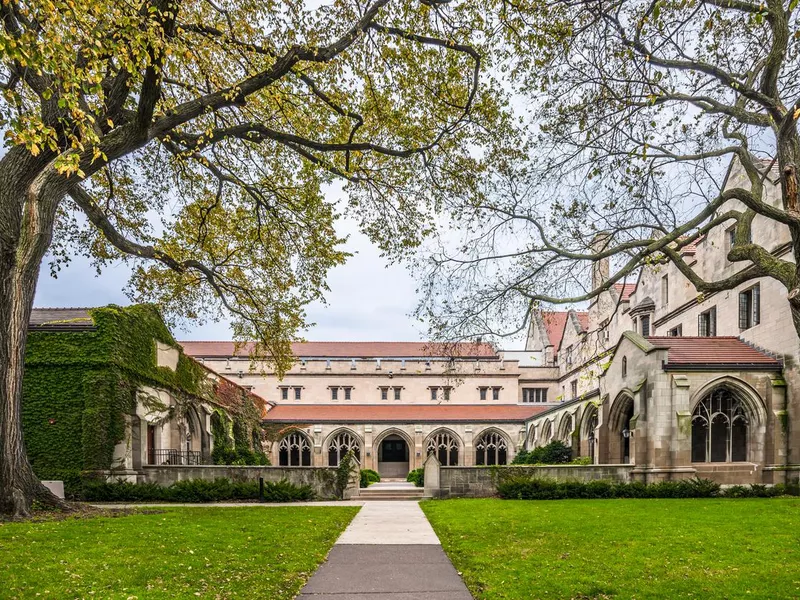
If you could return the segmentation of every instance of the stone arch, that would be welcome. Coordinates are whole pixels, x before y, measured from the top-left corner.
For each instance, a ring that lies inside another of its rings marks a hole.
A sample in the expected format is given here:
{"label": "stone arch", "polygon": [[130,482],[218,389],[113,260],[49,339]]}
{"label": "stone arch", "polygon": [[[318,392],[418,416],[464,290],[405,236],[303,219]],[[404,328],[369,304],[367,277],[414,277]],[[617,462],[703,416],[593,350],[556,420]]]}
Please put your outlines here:
{"label": "stone arch", "polygon": [[593,403],[589,403],[584,410],[580,423],[579,436],[582,456],[588,456],[592,464],[597,463],[598,449],[597,430],[599,423],[599,413],[598,406]]}
{"label": "stone arch", "polygon": [[[405,478],[414,465],[415,444],[413,438],[403,429],[396,427],[391,427],[376,435],[373,442],[373,450],[377,465],[377,470],[383,478]],[[404,445],[399,443],[403,441]]]}
{"label": "stone arch", "polygon": [[740,400],[744,403],[747,408],[749,413],[757,420],[757,425],[765,425],[767,420],[767,414],[765,404],[759,393],[746,382],[736,377],[728,375],[723,375],[707,382],[697,391],[692,396],[690,400],[691,411],[694,411],[700,401],[711,392],[718,388],[726,388]]}
{"label": "stone arch", "polygon": [[541,434],[537,441],[538,445],[543,446],[548,444],[553,439],[554,433],[554,419],[547,419],[542,422],[541,429]]}
{"label": "stone arch", "polygon": [[312,460],[313,442],[307,434],[299,429],[293,428],[286,432],[282,437],[278,444],[278,460],[279,466],[311,466]]}
{"label": "stone arch", "polygon": [[463,440],[451,429],[445,427],[441,427],[436,429],[427,436],[423,445],[426,457],[434,453],[442,466],[457,466],[463,463],[463,451],[464,447]]}
{"label": "stone arch", "polygon": [[528,450],[534,448],[537,441],[537,432],[538,428],[536,424],[532,423],[528,428],[527,432],[526,437],[524,448]]}
{"label": "stone arch", "polygon": [[726,375],[707,382],[691,397],[691,462],[723,463],[728,462],[761,462],[765,437],[767,417],[765,405],[759,394],[745,382],[735,377]]}
{"label": "stone arch", "polygon": [[495,427],[487,427],[478,433],[474,438],[475,460],[475,465],[491,465],[495,464],[504,465],[510,462],[510,450],[512,447],[512,443],[507,434]]}
{"label": "stone arch", "polygon": [[608,437],[609,463],[616,464],[628,464],[634,462],[633,430],[632,422],[635,412],[635,405],[633,392],[627,388],[620,391],[609,408],[608,419]]}
{"label": "stone arch", "polygon": [[363,459],[364,443],[363,438],[352,429],[345,427],[340,427],[333,431],[326,439],[323,445],[323,452],[327,457],[327,462],[328,466],[338,466],[341,459],[347,452],[348,450],[352,450],[357,461],[361,464]]}
{"label": "stone arch", "polygon": [[575,430],[575,415],[568,411],[565,411],[561,416],[558,425],[556,439],[557,439],[563,442],[567,445],[571,445],[572,441],[572,435]]}

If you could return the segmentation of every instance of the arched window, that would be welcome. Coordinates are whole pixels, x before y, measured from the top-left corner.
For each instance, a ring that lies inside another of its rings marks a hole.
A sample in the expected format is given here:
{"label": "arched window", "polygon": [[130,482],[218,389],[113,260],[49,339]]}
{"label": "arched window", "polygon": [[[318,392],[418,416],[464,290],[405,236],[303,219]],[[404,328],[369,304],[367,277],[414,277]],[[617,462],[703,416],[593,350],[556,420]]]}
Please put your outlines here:
{"label": "arched window", "polygon": [[692,415],[692,462],[739,462],[747,460],[747,444],[748,422],[745,406],[727,388],[717,388],[699,402]]}
{"label": "arched window", "polygon": [[435,454],[442,466],[458,466],[459,445],[456,439],[450,434],[446,432],[439,432],[434,434],[428,439],[427,448],[427,455]]}
{"label": "arched window", "polygon": [[307,437],[301,433],[296,431],[286,435],[279,443],[279,466],[311,466],[311,446]]}
{"label": "arched window", "polygon": [[335,436],[330,442],[328,451],[329,459],[329,466],[338,466],[342,458],[351,450],[358,461],[361,462],[361,458],[360,443],[357,437],[346,431],[342,431]]}
{"label": "arched window", "polygon": [[623,356],[621,369],[623,378],[627,376],[627,357]]}
{"label": "arched window", "polygon": [[476,465],[503,465],[507,464],[507,445],[504,437],[497,432],[489,431],[480,436],[475,446],[476,450]]}

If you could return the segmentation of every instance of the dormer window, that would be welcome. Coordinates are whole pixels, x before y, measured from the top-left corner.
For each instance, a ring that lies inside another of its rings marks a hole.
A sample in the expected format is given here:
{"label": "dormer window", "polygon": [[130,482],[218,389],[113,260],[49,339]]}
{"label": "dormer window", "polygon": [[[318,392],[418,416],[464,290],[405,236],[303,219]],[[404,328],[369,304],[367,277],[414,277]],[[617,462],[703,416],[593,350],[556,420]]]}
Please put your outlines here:
{"label": "dormer window", "polygon": [[649,337],[651,332],[650,331],[650,315],[644,315],[639,318],[640,324],[640,332],[643,337]]}

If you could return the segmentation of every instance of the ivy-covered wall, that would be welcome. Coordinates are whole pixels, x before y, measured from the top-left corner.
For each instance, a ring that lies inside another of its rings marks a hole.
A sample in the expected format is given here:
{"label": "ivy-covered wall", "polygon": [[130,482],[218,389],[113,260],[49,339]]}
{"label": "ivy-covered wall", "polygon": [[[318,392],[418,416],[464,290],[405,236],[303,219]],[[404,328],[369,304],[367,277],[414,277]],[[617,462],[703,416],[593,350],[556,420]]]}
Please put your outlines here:
{"label": "ivy-covered wall", "polygon": [[215,390],[204,368],[181,351],[176,370],[157,366],[156,341],[176,347],[176,342],[155,307],[146,304],[127,307],[109,306],[89,310],[96,330],[69,330],[67,322],[63,331],[30,331],[28,338],[23,389],[23,427],[28,454],[37,475],[44,479],[63,479],[68,485],[76,483],[82,470],[109,470],[115,445],[123,440],[125,435],[124,415],[136,411],[136,390],[144,385],[167,390],[177,396],[215,403]]}

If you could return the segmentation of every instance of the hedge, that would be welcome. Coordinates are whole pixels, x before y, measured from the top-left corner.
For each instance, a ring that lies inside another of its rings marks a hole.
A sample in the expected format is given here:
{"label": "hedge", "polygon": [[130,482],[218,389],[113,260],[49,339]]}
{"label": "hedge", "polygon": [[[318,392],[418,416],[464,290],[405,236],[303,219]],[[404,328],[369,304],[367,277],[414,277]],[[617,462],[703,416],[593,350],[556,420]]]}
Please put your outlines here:
{"label": "hedge", "polygon": [[[152,483],[107,482],[103,481],[86,481],[83,485],[83,496],[87,501],[102,502],[184,502],[189,503],[240,500],[259,500],[259,482],[253,481],[235,482],[225,478],[218,478],[213,480],[197,479],[179,481],[167,487]],[[297,486],[285,480],[275,482],[264,482],[264,500],[270,502],[287,502],[312,500],[315,496],[312,487],[307,485]]]}
{"label": "hedge", "polygon": [[416,487],[424,487],[424,467],[416,469],[409,472],[407,476],[407,481],[414,483]]}
{"label": "hedge", "polygon": [[772,497],[790,494],[797,496],[800,492],[797,486],[779,484],[771,487],[762,485],[734,486],[723,490],[719,484],[710,480],[697,478],[677,481],[666,481],[650,484],[635,482],[626,483],[601,480],[585,482],[577,481],[560,481],[549,478],[514,476],[497,483],[497,494],[504,499],[544,500],[577,499],[640,498],[701,498],[724,497]]}

